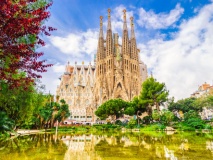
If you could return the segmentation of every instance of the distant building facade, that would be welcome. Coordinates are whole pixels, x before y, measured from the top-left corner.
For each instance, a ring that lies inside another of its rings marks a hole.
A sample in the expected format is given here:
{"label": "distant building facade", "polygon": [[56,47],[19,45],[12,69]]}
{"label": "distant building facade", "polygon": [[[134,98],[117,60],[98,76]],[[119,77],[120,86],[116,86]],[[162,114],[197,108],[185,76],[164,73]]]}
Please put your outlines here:
{"label": "distant building facade", "polygon": [[195,92],[191,94],[191,98],[192,97],[198,98],[204,96],[213,95],[213,86],[212,86],[209,84],[205,82],[205,83],[198,87],[197,91],[195,91]]}
{"label": "distant building facade", "polygon": [[[191,93],[191,97],[197,98],[204,97],[211,95],[213,95],[213,86],[212,86],[209,84],[205,82],[205,83],[198,87],[197,91],[195,91],[192,95]],[[211,109],[211,106],[207,106],[203,108],[202,112],[200,112],[200,115],[202,119],[212,119],[213,117],[213,109]]]}
{"label": "distant building facade", "polygon": [[147,67],[144,62],[141,61],[139,55],[140,50],[137,47],[136,39],[134,29],[133,17],[130,18],[131,24],[131,30],[130,39],[128,33],[126,17],[126,10],[123,10],[123,21],[124,19],[123,27],[122,44],[119,44],[119,37],[117,33],[113,33],[111,28],[111,24],[110,9],[108,9],[108,20],[106,38],[104,38],[102,16],[100,18],[100,28],[98,44],[97,49],[97,53],[95,56],[95,66],[90,65],[86,66],[84,64],[80,65],[70,66],[69,63],[66,67],[66,71],[61,78],[61,83],[57,90],[57,94],[59,97],[59,99],[63,99],[69,104],[71,113],[72,114],[71,119],[78,121],[94,121],[95,119],[94,112],[101,104],[110,99],[119,98],[124,100],[129,101],[135,96],[139,95],[141,90],[141,86],[142,82],[146,80],[148,76]]}

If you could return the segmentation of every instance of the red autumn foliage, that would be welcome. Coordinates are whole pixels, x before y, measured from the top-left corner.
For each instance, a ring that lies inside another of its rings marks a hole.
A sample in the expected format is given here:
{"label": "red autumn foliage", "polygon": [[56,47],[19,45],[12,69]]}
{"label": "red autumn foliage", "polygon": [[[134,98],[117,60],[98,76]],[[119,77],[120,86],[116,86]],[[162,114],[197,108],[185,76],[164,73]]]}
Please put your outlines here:
{"label": "red autumn foliage", "polygon": [[[0,0],[0,81],[8,84],[11,88],[17,87],[23,83],[23,81],[26,86],[35,80],[33,79],[42,77],[39,73],[46,72],[46,68],[52,66],[51,64],[45,64],[45,60],[38,60],[44,54],[41,52],[37,52],[36,47],[45,45],[45,43],[40,37],[41,34],[49,36],[49,31],[56,30],[51,27],[47,27],[43,25],[44,21],[50,16],[50,12],[46,9],[52,5],[50,2],[42,6],[33,7],[31,6],[40,0]],[[20,76],[19,72],[24,72],[26,76]]]}

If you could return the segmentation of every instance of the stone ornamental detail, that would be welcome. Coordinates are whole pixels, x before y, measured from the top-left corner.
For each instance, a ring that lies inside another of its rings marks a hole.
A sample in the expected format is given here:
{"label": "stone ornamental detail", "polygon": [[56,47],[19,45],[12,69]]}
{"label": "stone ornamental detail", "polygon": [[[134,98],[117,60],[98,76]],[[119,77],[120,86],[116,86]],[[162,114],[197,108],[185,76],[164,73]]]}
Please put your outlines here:
{"label": "stone ornamental detail", "polygon": [[69,62],[65,69],[65,70],[64,74],[60,77],[61,81],[60,85],[57,88],[56,94],[58,98],[56,99],[64,99],[69,106],[69,109],[71,114],[70,119],[75,121],[86,122],[84,121],[90,122],[94,121],[93,99],[93,95],[94,79],[95,66],[91,65],[92,64],[86,65],[85,66],[83,61],[81,65],[77,65],[77,61],[74,66],[70,66]]}

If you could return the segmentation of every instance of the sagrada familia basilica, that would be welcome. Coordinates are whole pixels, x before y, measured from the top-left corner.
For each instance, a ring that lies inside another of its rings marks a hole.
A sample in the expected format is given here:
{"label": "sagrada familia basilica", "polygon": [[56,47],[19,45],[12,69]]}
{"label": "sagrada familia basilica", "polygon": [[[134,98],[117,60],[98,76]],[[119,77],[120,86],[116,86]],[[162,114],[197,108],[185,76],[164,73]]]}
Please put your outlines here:
{"label": "sagrada familia basilica", "polygon": [[100,28],[99,37],[96,56],[94,65],[85,65],[83,61],[81,65],[74,64],[76,65],[71,65],[68,63],[65,69],[65,73],[60,77],[61,82],[57,89],[56,94],[58,99],[63,99],[69,104],[69,108],[71,113],[70,119],[79,122],[90,122],[95,121],[96,118],[94,114],[95,110],[103,103],[109,99],[120,98],[124,100],[129,101],[135,96],[139,95],[141,89],[141,85],[144,80],[148,77],[146,65],[140,60],[139,55],[140,50],[137,48],[136,37],[135,37],[133,17],[130,18],[131,28],[130,38],[128,32],[126,14],[126,10],[123,10],[123,23],[122,44],[119,44],[119,37],[117,33],[113,33],[111,25],[110,9],[108,9],[108,22],[107,26],[106,37],[104,37],[103,28],[103,16],[100,17]]}

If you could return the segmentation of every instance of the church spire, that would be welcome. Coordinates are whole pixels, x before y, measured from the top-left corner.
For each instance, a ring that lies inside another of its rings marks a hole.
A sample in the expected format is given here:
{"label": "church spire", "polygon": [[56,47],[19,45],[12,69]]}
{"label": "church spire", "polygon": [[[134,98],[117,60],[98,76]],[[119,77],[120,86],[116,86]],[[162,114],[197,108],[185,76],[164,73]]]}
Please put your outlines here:
{"label": "church spire", "polygon": [[133,22],[134,18],[132,17],[130,18],[131,22],[131,39],[135,38],[134,27],[134,23]]}
{"label": "church spire", "polygon": [[103,24],[102,19],[103,21],[103,16],[100,16],[100,27],[99,38],[103,38]]}
{"label": "church spire", "polygon": [[108,24],[107,28],[106,41],[106,56],[113,55],[113,47],[112,49],[113,45],[112,33],[111,26],[110,14],[111,10],[109,9],[108,9]]}
{"label": "church spire", "polygon": [[123,30],[126,30],[127,32],[127,28],[126,15],[126,9],[124,9],[123,12],[124,13],[123,18],[124,23],[123,24]]}
{"label": "church spire", "polygon": [[132,17],[130,18],[131,22],[131,36],[130,43],[131,41],[130,47],[131,45],[130,49],[131,47],[131,58],[136,59],[134,60],[138,60],[138,53],[136,41],[134,30],[134,26],[133,19],[135,18]]}
{"label": "church spire", "polygon": [[108,23],[107,30],[111,30],[111,21],[110,16],[111,18],[110,14],[111,10],[109,8],[108,10]]}
{"label": "church spire", "polygon": [[104,48],[104,44],[103,29],[103,22],[102,21],[103,17],[101,15],[100,18],[100,27],[99,38],[98,42],[97,57],[97,63],[99,63],[99,60],[104,58],[105,57]]}
{"label": "church spire", "polygon": [[[123,28],[122,43],[122,54],[125,55],[129,55],[129,43],[128,32],[126,18],[126,9],[124,9],[123,12],[124,13],[123,16]],[[125,61],[124,58],[123,61]]]}

